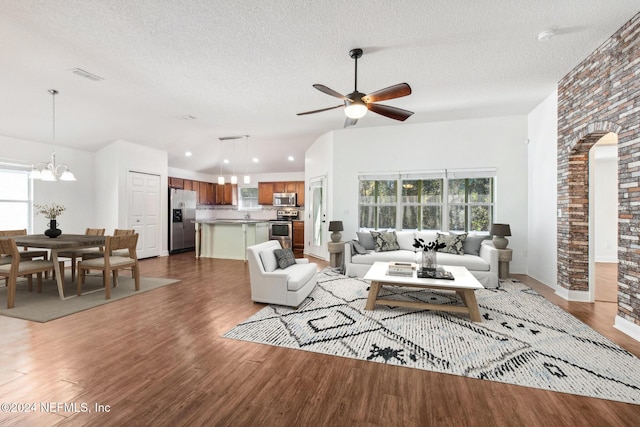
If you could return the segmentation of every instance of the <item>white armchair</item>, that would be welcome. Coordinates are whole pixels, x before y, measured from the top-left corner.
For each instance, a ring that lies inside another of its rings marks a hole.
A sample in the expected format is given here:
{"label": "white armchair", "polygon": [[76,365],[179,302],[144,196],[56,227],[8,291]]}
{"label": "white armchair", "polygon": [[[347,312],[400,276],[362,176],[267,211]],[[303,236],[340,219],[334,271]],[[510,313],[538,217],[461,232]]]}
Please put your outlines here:
{"label": "white armchair", "polygon": [[256,302],[298,307],[311,292],[317,283],[317,264],[310,263],[308,259],[295,259],[296,263],[284,269],[279,268],[274,250],[282,249],[279,241],[269,239],[269,241],[248,247],[247,252],[250,276],[252,300]]}

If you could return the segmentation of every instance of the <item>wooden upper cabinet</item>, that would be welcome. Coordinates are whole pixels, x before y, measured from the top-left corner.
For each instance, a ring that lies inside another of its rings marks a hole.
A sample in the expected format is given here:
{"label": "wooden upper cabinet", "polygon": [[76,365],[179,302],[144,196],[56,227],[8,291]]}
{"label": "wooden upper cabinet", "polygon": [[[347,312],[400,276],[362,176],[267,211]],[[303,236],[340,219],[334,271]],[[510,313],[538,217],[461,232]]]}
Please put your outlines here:
{"label": "wooden upper cabinet", "polygon": [[[183,189],[185,190],[189,190],[194,191],[192,190],[198,191],[199,189],[199,185],[197,181],[195,181],[184,179],[183,182]],[[195,189],[194,187],[195,184]]]}
{"label": "wooden upper cabinet", "polygon": [[282,193],[286,192],[286,182],[282,181],[276,181],[278,182],[273,182],[273,193]]}
{"label": "wooden upper cabinet", "polygon": [[215,203],[214,185],[213,183],[203,182],[197,182],[198,186],[198,200],[199,204],[211,205]]}
{"label": "wooden upper cabinet", "polygon": [[305,181],[297,181],[296,184],[296,188],[295,192],[297,193],[297,205],[301,207],[305,205]]}
{"label": "wooden upper cabinet", "polygon": [[273,182],[258,182],[258,205],[272,205],[273,201]]}
{"label": "wooden upper cabinet", "polygon": [[304,196],[304,191],[305,185],[304,181],[280,181],[276,182],[258,182],[258,203],[261,205],[273,205],[273,193],[297,193],[297,202],[298,206],[304,206],[305,197]]}
{"label": "wooden upper cabinet", "polygon": [[296,184],[297,182],[295,181],[291,181],[293,182],[285,182],[285,191],[283,192],[290,193],[294,193],[297,191]]}
{"label": "wooden upper cabinet", "polygon": [[168,179],[169,187],[173,188],[182,189],[184,188],[184,179],[180,178],[170,177]]}
{"label": "wooden upper cabinet", "polygon": [[215,192],[215,204],[220,205],[237,205],[237,184],[227,183],[223,185],[216,185]]}

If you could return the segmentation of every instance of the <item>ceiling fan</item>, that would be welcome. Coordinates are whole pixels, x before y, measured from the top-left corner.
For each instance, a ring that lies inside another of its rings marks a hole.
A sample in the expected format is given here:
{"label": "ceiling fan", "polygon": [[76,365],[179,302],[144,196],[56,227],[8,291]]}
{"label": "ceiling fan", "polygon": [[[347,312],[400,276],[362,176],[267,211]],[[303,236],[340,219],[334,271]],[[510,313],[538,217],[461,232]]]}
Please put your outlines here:
{"label": "ceiling fan", "polygon": [[404,121],[413,114],[413,112],[395,107],[379,104],[376,102],[402,97],[411,94],[411,87],[406,83],[397,84],[377,91],[369,94],[360,93],[357,89],[357,60],[363,55],[363,50],[359,48],[350,50],[349,54],[355,61],[355,78],[354,91],[347,95],[343,95],[321,84],[314,84],[313,87],[324,93],[343,100],[345,102],[339,105],[322,109],[299,113],[296,115],[304,115],[317,113],[342,107],[345,107],[345,113],[347,117],[344,126],[345,128],[356,124],[359,118],[362,118],[369,109],[376,113],[395,120]]}

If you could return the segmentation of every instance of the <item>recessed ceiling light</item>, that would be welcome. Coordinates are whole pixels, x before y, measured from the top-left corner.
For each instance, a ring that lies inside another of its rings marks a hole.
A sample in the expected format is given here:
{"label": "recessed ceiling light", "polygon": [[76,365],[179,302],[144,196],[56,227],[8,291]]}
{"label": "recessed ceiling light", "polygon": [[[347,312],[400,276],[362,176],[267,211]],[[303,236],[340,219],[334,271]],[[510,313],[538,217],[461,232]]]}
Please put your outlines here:
{"label": "recessed ceiling light", "polygon": [[539,42],[544,42],[549,40],[554,37],[556,31],[552,29],[548,29],[543,31],[539,33],[537,37]]}
{"label": "recessed ceiling light", "polygon": [[290,161],[294,161],[294,157],[292,156],[288,156],[288,160]]}
{"label": "recessed ceiling light", "polygon": [[190,157],[192,156],[192,152],[188,151],[186,151],[185,154],[186,157]]}
{"label": "recessed ceiling light", "polygon": [[228,164],[230,163],[229,160],[230,159],[225,159],[224,158],[223,163]]}
{"label": "recessed ceiling light", "polygon": [[251,160],[255,163],[259,163],[259,159],[255,157]]}

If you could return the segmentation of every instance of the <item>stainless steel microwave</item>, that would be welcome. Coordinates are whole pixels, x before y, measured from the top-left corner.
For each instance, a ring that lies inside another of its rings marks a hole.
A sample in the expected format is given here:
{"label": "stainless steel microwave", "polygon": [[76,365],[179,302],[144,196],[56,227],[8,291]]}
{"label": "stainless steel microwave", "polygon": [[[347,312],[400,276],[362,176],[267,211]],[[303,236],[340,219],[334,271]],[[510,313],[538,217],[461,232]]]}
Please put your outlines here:
{"label": "stainless steel microwave", "polygon": [[297,193],[273,193],[273,206],[282,207],[296,207],[296,199]]}

